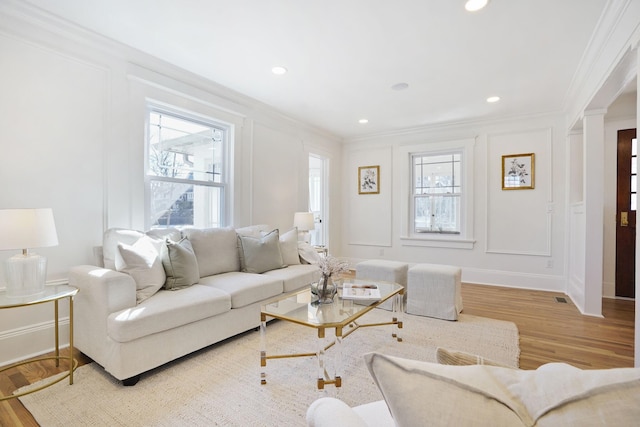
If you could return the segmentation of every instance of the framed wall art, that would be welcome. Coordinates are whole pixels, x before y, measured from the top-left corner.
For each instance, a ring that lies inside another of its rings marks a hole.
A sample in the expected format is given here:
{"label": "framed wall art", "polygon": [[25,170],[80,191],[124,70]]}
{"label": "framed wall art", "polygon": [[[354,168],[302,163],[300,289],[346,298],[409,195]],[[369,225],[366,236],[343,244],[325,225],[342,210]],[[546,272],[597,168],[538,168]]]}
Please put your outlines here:
{"label": "framed wall art", "polygon": [[502,155],[502,190],[511,190],[534,189],[535,183],[535,153],[528,153],[524,154]]}
{"label": "framed wall art", "polygon": [[375,166],[363,166],[358,168],[358,190],[359,194],[379,194],[380,190],[380,166],[379,165]]}

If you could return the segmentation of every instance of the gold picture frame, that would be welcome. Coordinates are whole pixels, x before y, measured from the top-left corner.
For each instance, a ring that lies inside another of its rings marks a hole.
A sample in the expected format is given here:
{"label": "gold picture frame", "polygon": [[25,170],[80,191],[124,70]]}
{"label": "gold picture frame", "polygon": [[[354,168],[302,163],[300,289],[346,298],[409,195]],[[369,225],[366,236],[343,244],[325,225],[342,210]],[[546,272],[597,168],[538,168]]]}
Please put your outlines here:
{"label": "gold picture frame", "polygon": [[374,166],[363,166],[358,168],[358,190],[359,194],[380,194],[380,165]]}
{"label": "gold picture frame", "polygon": [[535,153],[524,153],[522,154],[502,155],[502,190],[514,190],[535,189]]}

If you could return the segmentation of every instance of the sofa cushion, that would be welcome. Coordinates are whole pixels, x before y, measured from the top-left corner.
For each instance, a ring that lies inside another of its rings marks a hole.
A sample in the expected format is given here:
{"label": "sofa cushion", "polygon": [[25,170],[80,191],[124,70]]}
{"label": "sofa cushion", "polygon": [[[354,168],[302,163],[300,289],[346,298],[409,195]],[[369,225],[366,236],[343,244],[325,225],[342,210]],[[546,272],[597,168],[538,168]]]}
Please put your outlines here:
{"label": "sofa cushion", "polygon": [[582,370],[563,363],[551,363],[532,371],[520,370],[486,365],[452,366],[404,359],[373,353],[365,355],[367,366],[384,397],[397,425],[401,427],[419,425],[425,420],[433,421],[432,425],[479,425],[502,426],[532,425],[541,426],[578,425],[584,426],[595,425],[633,425],[640,416],[640,407],[637,403],[637,397],[640,393],[640,369],[626,368],[599,370]]}
{"label": "sofa cushion", "polygon": [[217,289],[221,290],[230,295],[232,308],[239,308],[279,295],[283,292],[283,285],[282,280],[271,277],[265,274],[256,274],[240,272],[229,272],[200,278],[199,284],[213,287]]}
{"label": "sofa cushion", "polygon": [[240,259],[241,271],[251,273],[255,273],[259,274],[271,270],[282,268],[285,266],[282,259],[279,241],[279,231],[276,229],[259,238],[248,236],[238,235],[238,244]]}
{"label": "sofa cushion", "polygon": [[300,265],[300,257],[298,251],[298,232],[297,228],[293,228],[285,233],[281,234],[279,238],[280,244],[280,248],[282,256],[283,261],[285,265]]}
{"label": "sofa cushion", "polygon": [[[229,294],[214,288],[198,285],[194,285],[187,288],[172,291],[160,290],[153,296],[135,307],[129,308],[109,315],[107,322],[107,333],[110,338],[118,342],[127,342],[153,334],[178,327],[190,323],[227,312],[231,309],[231,300]],[[153,347],[148,350],[153,352]]]}
{"label": "sofa cushion", "polygon": [[118,251],[116,255],[115,264],[117,270],[128,274],[133,278],[136,283],[136,300],[138,304],[156,293],[164,284],[166,277],[164,269],[158,251],[156,243],[148,236],[143,236],[132,245],[122,243],[118,245]]}
{"label": "sofa cushion", "polygon": [[196,257],[191,244],[186,236],[177,243],[168,239],[163,247],[161,256],[166,275],[166,280],[164,284],[164,289],[173,290],[189,286],[198,283],[199,277],[199,270]]}
{"label": "sofa cushion", "polygon": [[237,244],[237,236],[236,231],[232,228],[216,228],[202,229],[190,228],[183,230],[183,234],[190,240],[195,253],[199,269],[199,276],[202,277],[234,271],[239,271],[240,267]]}
{"label": "sofa cushion", "polygon": [[132,245],[143,236],[147,235],[156,241],[161,242],[166,238],[176,241],[181,240],[181,231],[175,228],[157,229],[150,230],[146,233],[135,230],[120,228],[111,228],[106,230],[103,236],[103,245],[102,249],[103,265],[106,268],[116,270],[115,262],[118,244],[122,243]]}
{"label": "sofa cushion", "polygon": [[316,265],[299,264],[297,265],[290,265],[283,269],[273,270],[263,273],[265,275],[282,280],[284,292],[289,292],[297,290],[319,280],[321,275],[320,270]]}

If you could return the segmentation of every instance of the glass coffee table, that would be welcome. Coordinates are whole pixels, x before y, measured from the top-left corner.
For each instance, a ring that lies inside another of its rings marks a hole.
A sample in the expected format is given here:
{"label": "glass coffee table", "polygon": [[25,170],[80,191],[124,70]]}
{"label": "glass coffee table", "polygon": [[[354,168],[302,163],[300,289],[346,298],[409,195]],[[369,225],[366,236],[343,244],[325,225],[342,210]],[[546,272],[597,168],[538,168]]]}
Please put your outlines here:
{"label": "glass coffee table", "polygon": [[[318,361],[317,389],[322,390],[327,383],[341,388],[342,380],[340,375],[342,355],[342,340],[360,328],[387,325],[396,325],[391,335],[398,341],[402,341],[399,331],[403,326],[402,320],[404,287],[396,283],[379,281],[354,279],[344,279],[343,284],[347,286],[376,286],[380,291],[381,298],[377,300],[355,300],[342,298],[342,285],[332,304],[318,304],[309,287],[303,290],[287,294],[271,301],[261,307],[261,320],[260,329],[261,347],[260,351],[261,383],[267,384],[267,361],[275,359],[316,356]],[[299,325],[317,329],[317,348],[315,352],[284,354],[267,354],[267,321],[271,317]],[[357,322],[363,315],[390,299],[393,301],[389,322],[362,324]],[[332,372],[328,366],[326,354],[330,347],[333,355]],[[335,329],[334,337],[326,336],[326,329]]]}

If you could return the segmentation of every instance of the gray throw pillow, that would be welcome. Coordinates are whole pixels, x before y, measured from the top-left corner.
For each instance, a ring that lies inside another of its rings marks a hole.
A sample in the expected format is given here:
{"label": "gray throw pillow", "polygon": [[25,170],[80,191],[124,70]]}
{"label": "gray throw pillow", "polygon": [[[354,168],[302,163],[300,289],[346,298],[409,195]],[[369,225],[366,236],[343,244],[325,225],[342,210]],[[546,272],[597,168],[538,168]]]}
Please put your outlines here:
{"label": "gray throw pillow", "polygon": [[174,290],[190,286],[199,282],[199,270],[197,260],[190,242],[186,237],[177,242],[174,242],[168,239],[162,251],[162,263],[164,267],[166,275],[166,280],[164,284],[164,289]]}
{"label": "gray throw pillow", "polygon": [[279,231],[276,229],[260,238],[238,235],[238,242],[241,266],[242,271],[252,273],[264,273],[264,272],[285,267],[282,256],[279,243]]}

